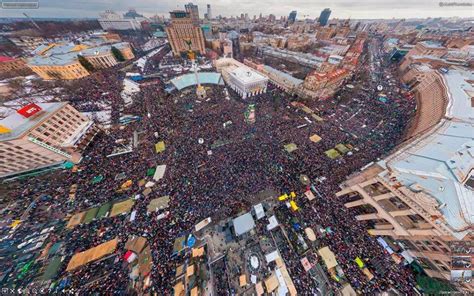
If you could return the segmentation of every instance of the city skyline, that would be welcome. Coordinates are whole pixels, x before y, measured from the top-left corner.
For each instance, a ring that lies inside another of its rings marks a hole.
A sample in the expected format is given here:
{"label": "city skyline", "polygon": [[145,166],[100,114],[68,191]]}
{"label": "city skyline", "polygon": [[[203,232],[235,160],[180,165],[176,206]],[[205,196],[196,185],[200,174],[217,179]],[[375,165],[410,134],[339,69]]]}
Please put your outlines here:
{"label": "city skyline", "polygon": [[[398,1],[385,1],[381,3],[373,0],[351,1],[344,0],[328,1],[317,1],[299,0],[288,2],[277,0],[254,1],[246,0],[238,2],[232,2],[228,0],[211,1],[200,0],[198,1],[190,1],[200,7],[200,17],[203,18],[207,4],[211,4],[214,17],[221,15],[226,17],[240,15],[240,13],[248,13],[251,18],[261,12],[265,15],[272,14],[278,16],[287,16],[291,10],[298,10],[297,19],[311,18],[316,19],[324,8],[329,8],[333,11],[330,18],[375,19],[410,18],[445,17],[472,17],[472,11],[465,6],[440,6],[441,1],[427,0],[414,2],[406,0]],[[135,0],[131,6],[129,1],[119,0],[114,1],[108,0],[87,0],[83,1],[73,0],[67,2],[55,0],[40,0],[39,9],[21,10],[12,10],[2,9],[2,17],[23,17],[23,11],[34,17],[56,17],[60,16],[64,18],[97,18],[100,12],[110,9],[121,13],[133,8],[146,16],[159,15],[168,16],[169,11],[182,8],[188,1],[162,1],[158,3],[153,0]],[[472,6],[472,0],[458,3],[466,3]],[[229,10],[229,5],[234,8]]]}

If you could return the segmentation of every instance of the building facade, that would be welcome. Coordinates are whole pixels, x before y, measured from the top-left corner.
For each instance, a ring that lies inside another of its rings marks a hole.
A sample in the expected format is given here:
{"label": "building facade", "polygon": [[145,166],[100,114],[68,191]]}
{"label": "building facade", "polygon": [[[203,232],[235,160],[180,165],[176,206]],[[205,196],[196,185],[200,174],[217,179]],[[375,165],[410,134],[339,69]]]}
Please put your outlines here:
{"label": "building facade", "polygon": [[296,21],[297,11],[291,11],[288,18],[288,24],[290,24],[290,25],[294,23]]}
{"label": "building facade", "polygon": [[197,52],[204,56],[205,52],[205,39],[201,27],[194,22],[190,14],[184,11],[170,11],[171,20],[171,24],[166,28],[166,32],[174,55],[177,56],[190,50]]}
{"label": "building facade", "polygon": [[0,56],[0,73],[5,72],[19,71],[25,69],[26,65],[24,60],[20,58],[13,58],[4,56]]}
{"label": "building facade", "polygon": [[[438,118],[438,122],[430,128],[402,145],[400,149],[384,159],[363,169],[341,185],[342,190],[336,194],[345,202],[345,207],[355,211],[356,219],[366,224],[371,235],[392,238],[402,249],[401,254],[409,261],[411,257],[415,257],[429,276],[452,281],[452,256],[457,255],[453,250],[453,243],[472,242],[474,217],[474,154],[469,151],[474,144],[472,133],[474,129],[474,113],[469,95],[474,89],[468,82],[474,78],[473,72],[457,69],[441,75],[444,97],[449,100],[448,104],[437,107],[443,110],[443,117]],[[422,116],[432,116],[429,111],[432,107],[424,103],[432,100],[432,96],[423,98],[418,111]],[[456,284],[462,289],[470,292],[474,291],[474,284],[466,281],[461,281]]]}
{"label": "building facade", "polygon": [[48,103],[30,104],[20,109],[15,113],[5,118],[0,121],[0,162],[0,177],[4,177],[54,165],[67,161],[80,162],[81,154],[99,130],[92,121],[68,104],[69,103]]}
{"label": "building facade", "polygon": [[440,43],[431,41],[421,41],[423,42],[418,42],[413,49],[412,49],[407,53],[406,58],[411,56],[414,55],[419,56],[423,55],[427,55],[436,57],[440,57],[444,56],[447,52],[447,48],[443,47]]}
{"label": "building facade", "polygon": [[209,4],[207,4],[207,12],[206,16],[208,20],[212,20],[212,16],[211,5]]}
{"label": "building facade", "polygon": [[271,82],[281,89],[282,89],[291,94],[296,93],[297,89],[301,87],[303,83],[303,80],[298,79],[286,73],[271,67],[255,61],[244,59],[244,64],[258,71],[268,77]]}
{"label": "building facade", "polygon": [[336,69],[329,72],[320,72],[314,71],[306,76],[303,85],[304,88],[312,92],[313,92],[313,96],[321,97],[325,98],[333,94],[341,84],[346,77],[351,73],[346,69]]}
{"label": "building facade", "polygon": [[220,72],[226,83],[243,98],[254,96],[260,94],[265,93],[267,89],[268,78],[245,65],[231,58],[222,58],[215,61],[215,66],[218,72]]}
{"label": "building facade", "polygon": [[325,8],[320,14],[319,20],[318,20],[320,25],[322,26],[326,26],[328,22],[329,18],[331,14],[331,10],[329,8]]}
{"label": "building facade", "polygon": [[199,25],[199,11],[198,6],[192,3],[187,3],[189,4],[185,4],[185,10],[189,15],[193,22],[195,26]]}

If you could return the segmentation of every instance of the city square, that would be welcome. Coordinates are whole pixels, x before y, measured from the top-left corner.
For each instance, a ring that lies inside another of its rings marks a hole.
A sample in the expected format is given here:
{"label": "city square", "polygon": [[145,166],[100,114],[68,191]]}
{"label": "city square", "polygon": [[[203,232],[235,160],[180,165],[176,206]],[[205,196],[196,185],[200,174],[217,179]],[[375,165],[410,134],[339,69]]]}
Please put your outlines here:
{"label": "city square", "polygon": [[[281,37],[255,31],[251,43],[246,31],[219,32],[214,40],[201,24],[196,4],[188,3],[183,11],[173,9],[164,29],[155,37],[122,33],[145,25],[135,10],[123,18],[107,10],[98,21],[105,32],[86,35],[81,44],[53,43],[36,48],[27,62],[31,72],[28,80],[34,95],[20,94],[16,100],[2,100],[0,126],[2,218],[0,232],[1,284],[17,293],[46,294],[206,295],[416,295],[442,289],[470,291],[470,259],[472,192],[472,110],[469,106],[474,76],[468,65],[443,55],[453,53],[437,42],[420,41],[402,53],[406,56],[394,61],[395,54],[402,52],[401,46],[386,50],[391,43],[380,23],[353,25],[347,19],[328,26],[331,9],[322,10],[316,29],[319,41],[334,28],[334,34],[319,53],[306,54],[290,46],[280,47]],[[297,13],[292,10],[284,25],[294,29]],[[245,44],[257,47],[254,54],[245,54]],[[206,20],[211,20],[211,7],[207,5]],[[396,28],[405,26],[401,22],[390,25]]]}

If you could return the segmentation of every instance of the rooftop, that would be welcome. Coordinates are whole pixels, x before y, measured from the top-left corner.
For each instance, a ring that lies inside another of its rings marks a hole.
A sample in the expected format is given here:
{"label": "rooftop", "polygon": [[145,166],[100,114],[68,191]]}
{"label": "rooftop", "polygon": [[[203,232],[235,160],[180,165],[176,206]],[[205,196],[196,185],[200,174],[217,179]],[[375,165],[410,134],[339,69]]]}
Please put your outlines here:
{"label": "rooftop", "polygon": [[249,67],[245,66],[240,66],[230,71],[230,75],[234,77],[245,84],[249,83],[254,82],[265,80],[267,79],[266,77],[260,74]]}
{"label": "rooftop", "polygon": [[28,60],[28,65],[39,66],[57,66],[71,64],[77,60],[77,55],[80,54],[86,56],[105,54],[111,51],[111,46],[121,49],[128,46],[128,42],[122,42],[111,44],[99,45],[95,42],[89,42],[78,45],[73,44],[45,45],[40,46],[33,52],[37,54]]}
{"label": "rooftop", "polygon": [[61,102],[57,103],[36,103],[42,110],[35,115],[29,118],[26,118],[16,112],[1,120],[0,121],[0,125],[4,126],[11,130],[11,132],[0,134],[0,141],[6,141],[14,139],[19,137],[42,121],[48,117],[54,112],[58,110],[67,104],[66,102]]}
{"label": "rooftop", "polygon": [[414,141],[384,161],[378,163],[390,169],[390,176],[386,171],[380,174],[384,178],[392,177],[414,192],[423,192],[438,202],[438,209],[443,215],[447,223],[454,231],[454,235],[461,239],[467,233],[466,228],[474,223],[474,192],[464,184],[467,180],[474,166],[474,109],[470,102],[474,92],[474,88],[468,81],[473,79],[474,73],[461,69],[454,69],[443,75],[449,94],[449,103],[445,114],[450,119],[444,119],[432,130]]}
{"label": "rooftop", "polygon": [[286,73],[271,67],[266,65],[264,65],[263,68],[267,71],[274,74],[284,78],[286,80],[291,82],[292,84],[297,85],[303,83],[303,80],[298,79]]}
{"label": "rooftop", "polygon": [[426,47],[435,49],[436,48],[444,48],[441,43],[434,41],[423,41],[419,43],[423,44]]}
{"label": "rooftop", "polygon": [[[187,74],[183,75],[173,78],[170,82],[179,90],[186,88],[192,85],[196,85],[197,83],[196,78],[194,73],[190,74]],[[223,85],[223,81],[220,73],[210,72],[202,72],[197,74],[198,76],[199,82],[202,84],[214,84]]]}
{"label": "rooftop", "polygon": [[251,214],[252,213],[246,213],[242,215],[234,219],[233,218],[233,222],[234,230],[236,235],[239,236],[251,230],[255,227],[255,222]]}

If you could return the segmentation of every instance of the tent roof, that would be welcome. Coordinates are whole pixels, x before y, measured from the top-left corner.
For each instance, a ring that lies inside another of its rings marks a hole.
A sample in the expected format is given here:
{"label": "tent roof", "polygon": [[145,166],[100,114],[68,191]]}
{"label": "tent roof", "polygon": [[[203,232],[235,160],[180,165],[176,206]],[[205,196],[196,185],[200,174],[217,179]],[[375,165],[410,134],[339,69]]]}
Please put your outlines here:
{"label": "tent roof", "polygon": [[251,214],[250,213],[246,213],[234,219],[233,220],[233,224],[236,235],[239,236],[251,230],[255,227],[255,223],[253,218]]}
{"label": "tent roof", "polygon": [[148,206],[147,207],[147,212],[152,212],[166,208],[169,206],[170,198],[169,196],[162,196],[162,197],[151,200]]}
{"label": "tent roof", "polygon": [[314,241],[316,240],[316,236],[313,230],[309,227],[308,226],[305,230],[305,232],[307,236],[310,241]]}
{"label": "tent roof", "polygon": [[327,269],[330,269],[336,267],[338,264],[335,257],[334,253],[328,248],[330,247],[325,247],[320,249],[319,248],[318,252],[322,258],[325,263],[325,264],[327,267]]}
{"label": "tent roof", "polygon": [[133,237],[129,238],[127,242],[125,244],[125,249],[130,250],[138,254],[142,252],[145,247],[147,243],[147,242],[146,238],[139,236],[135,237]]}
{"label": "tent roof", "polygon": [[239,276],[239,281],[240,287],[246,286],[247,284],[247,279],[245,274],[243,274]]}
{"label": "tent roof", "polygon": [[44,281],[52,279],[57,275],[60,268],[62,264],[61,257],[54,257],[49,263],[47,266],[43,275],[42,278]]}
{"label": "tent roof", "polygon": [[95,261],[115,251],[118,243],[118,238],[114,239],[82,252],[77,253],[72,257],[67,266],[66,271],[70,271],[75,269],[90,262]]}
{"label": "tent roof", "polygon": [[272,273],[272,275],[267,278],[264,282],[266,287],[267,293],[270,293],[276,289],[279,285],[279,283],[276,275],[274,274],[276,273]]}

